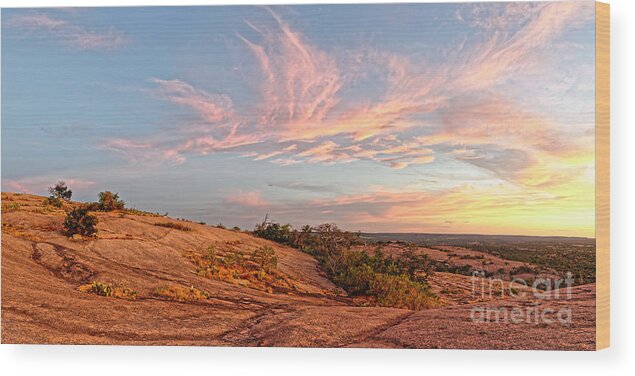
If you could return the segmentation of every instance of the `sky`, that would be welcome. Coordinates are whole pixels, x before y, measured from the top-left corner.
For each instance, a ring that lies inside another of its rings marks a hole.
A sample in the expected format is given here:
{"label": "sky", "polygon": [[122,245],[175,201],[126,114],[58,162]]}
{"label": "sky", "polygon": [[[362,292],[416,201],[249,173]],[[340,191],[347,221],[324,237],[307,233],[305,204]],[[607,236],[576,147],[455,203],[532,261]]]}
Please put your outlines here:
{"label": "sky", "polygon": [[296,226],[333,222],[345,229],[372,232],[412,232],[579,236],[594,237],[595,49],[594,2],[584,2],[349,5],[8,9],[2,10],[2,190],[42,194],[58,180],[65,180],[78,200],[94,201],[102,190],[117,191],[129,206],[205,222],[250,229],[264,217]]}

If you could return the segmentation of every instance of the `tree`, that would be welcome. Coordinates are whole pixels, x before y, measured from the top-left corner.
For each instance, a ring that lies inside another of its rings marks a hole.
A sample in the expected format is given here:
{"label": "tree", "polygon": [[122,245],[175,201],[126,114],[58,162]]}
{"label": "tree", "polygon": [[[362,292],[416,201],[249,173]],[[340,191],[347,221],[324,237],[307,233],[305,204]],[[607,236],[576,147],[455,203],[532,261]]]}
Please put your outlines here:
{"label": "tree", "polygon": [[107,211],[122,210],[125,206],[125,202],[119,199],[118,193],[113,193],[109,191],[99,192],[99,203],[98,201],[100,211]]}
{"label": "tree", "polygon": [[63,200],[69,201],[72,196],[72,191],[68,189],[64,181],[60,181],[54,185],[48,188],[50,196],[44,200],[44,204],[60,208],[63,206]]}
{"label": "tree", "polygon": [[67,184],[63,181],[59,181],[58,183],[53,186],[49,187],[48,190],[50,194],[50,197],[59,199],[70,200],[72,196],[72,191],[68,189]]}
{"label": "tree", "polygon": [[93,236],[97,231],[96,226],[99,220],[95,216],[88,214],[88,208],[80,207],[68,212],[64,222],[64,227],[68,236],[72,236],[76,234],[87,237]]}

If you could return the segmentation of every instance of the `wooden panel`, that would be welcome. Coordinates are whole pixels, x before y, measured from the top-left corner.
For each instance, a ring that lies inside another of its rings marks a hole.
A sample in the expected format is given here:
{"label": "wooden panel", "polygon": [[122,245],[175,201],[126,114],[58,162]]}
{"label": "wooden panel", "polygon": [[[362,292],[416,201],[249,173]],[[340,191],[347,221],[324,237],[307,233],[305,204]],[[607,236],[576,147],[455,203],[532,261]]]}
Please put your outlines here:
{"label": "wooden panel", "polygon": [[610,344],[610,191],[610,9],[609,4],[596,3],[596,251],[597,292],[596,305],[596,349],[608,348]]}

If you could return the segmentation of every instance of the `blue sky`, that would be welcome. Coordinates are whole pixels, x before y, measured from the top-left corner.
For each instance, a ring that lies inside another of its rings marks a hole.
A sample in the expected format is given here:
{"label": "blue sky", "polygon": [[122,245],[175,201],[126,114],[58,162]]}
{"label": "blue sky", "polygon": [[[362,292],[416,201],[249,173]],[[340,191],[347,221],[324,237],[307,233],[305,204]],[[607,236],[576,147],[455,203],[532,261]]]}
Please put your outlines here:
{"label": "blue sky", "polygon": [[65,178],[79,200],[94,200],[100,190],[117,190],[130,206],[198,220],[250,228],[265,215],[296,225],[333,221],[350,230],[493,233],[594,236],[594,9],[592,1],[571,3],[512,3],[194,7],[15,9],[2,11],[2,190],[44,194],[48,185]]}

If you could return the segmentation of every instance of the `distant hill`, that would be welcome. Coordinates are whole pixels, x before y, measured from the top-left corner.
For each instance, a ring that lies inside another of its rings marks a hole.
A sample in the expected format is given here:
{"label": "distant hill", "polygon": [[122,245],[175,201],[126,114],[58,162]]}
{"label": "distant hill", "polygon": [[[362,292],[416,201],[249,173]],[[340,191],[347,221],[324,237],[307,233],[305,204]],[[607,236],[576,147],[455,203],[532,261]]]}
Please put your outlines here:
{"label": "distant hill", "polygon": [[459,245],[469,243],[485,243],[508,244],[539,243],[546,244],[550,243],[563,244],[574,244],[595,245],[595,239],[582,237],[540,236],[497,235],[461,234],[412,233],[361,233],[363,239],[373,242],[384,242],[397,241],[418,244],[430,244]]}

